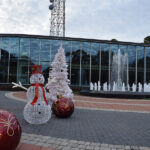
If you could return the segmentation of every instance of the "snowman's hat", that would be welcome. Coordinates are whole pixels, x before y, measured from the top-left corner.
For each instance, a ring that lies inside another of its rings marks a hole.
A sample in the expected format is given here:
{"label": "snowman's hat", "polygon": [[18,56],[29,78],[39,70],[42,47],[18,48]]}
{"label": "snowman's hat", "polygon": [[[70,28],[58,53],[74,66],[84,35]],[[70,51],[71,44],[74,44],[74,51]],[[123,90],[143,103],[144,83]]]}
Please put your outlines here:
{"label": "snowman's hat", "polygon": [[30,67],[31,69],[32,74],[38,74],[38,73],[42,74],[41,69],[42,68],[41,65],[33,65]]}

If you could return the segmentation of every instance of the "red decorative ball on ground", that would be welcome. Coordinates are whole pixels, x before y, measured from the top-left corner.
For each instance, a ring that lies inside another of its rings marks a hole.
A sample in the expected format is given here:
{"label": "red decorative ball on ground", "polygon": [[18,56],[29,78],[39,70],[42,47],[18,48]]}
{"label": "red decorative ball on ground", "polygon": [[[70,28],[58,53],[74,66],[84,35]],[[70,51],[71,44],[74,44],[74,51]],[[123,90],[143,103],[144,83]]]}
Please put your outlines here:
{"label": "red decorative ball on ground", "polygon": [[74,103],[72,102],[73,101],[67,98],[61,98],[59,99],[53,103],[52,108],[53,112],[57,117],[66,118],[72,115],[72,114],[74,110]]}
{"label": "red decorative ball on ground", "polygon": [[21,131],[22,133],[21,127],[15,115],[8,112],[4,110],[0,110],[0,149],[5,150],[15,150],[18,145],[20,141],[21,135]]}

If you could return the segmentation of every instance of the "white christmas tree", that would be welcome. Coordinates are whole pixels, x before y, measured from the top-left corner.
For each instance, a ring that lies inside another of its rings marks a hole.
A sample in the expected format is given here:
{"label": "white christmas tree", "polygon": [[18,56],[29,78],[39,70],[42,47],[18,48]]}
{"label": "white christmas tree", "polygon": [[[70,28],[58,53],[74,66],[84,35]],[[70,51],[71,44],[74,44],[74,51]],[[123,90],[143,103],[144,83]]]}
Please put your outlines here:
{"label": "white christmas tree", "polygon": [[73,95],[72,91],[69,86],[70,82],[69,78],[68,80],[68,76],[66,60],[64,53],[64,50],[61,45],[61,47],[58,50],[58,52],[55,56],[54,60],[51,65],[52,70],[50,70],[49,75],[48,82],[46,86],[46,88],[47,88],[49,92],[48,91],[48,96],[51,101],[53,101],[57,100],[57,96],[60,95],[62,95],[62,97],[70,98],[73,99]]}

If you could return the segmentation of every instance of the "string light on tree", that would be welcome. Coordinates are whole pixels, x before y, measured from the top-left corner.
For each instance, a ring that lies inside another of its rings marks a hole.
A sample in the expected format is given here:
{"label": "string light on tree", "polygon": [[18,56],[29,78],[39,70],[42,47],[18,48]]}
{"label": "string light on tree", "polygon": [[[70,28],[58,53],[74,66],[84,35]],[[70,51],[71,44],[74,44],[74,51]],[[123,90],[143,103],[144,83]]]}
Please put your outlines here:
{"label": "string light on tree", "polygon": [[[58,50],[58,52],[55,56],[54,60],[51,65],[51,69],[49,75],[48,82],[46,86],[46,88],[47,88],[49,92],[48,91],[49,95],[49,99],[53,100],[51,101],[56,101],[58,95],[62,95],[62,97],[67,97],[65,98],[73,99],[73,95],[72,91],[69,86],[70,82],[69,78],[68,80],[68,76],[67,67],[68,67],[66,63],[66,58],[64,52],[64,48],[63,50],[62,45]],[[53,81],[53,82],[50,81],[54,80]]]}

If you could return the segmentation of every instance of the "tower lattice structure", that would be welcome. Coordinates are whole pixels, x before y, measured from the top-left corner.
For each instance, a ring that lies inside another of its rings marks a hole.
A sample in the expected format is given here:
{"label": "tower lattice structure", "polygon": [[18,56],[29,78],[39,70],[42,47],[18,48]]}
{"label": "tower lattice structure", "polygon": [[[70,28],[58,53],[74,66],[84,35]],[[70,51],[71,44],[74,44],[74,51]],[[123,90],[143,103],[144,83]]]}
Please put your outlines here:
{"label": "tower lattice structure", "polygon": [[50,36],[56,36],[65,37],[65,1],[67,0],[50,0],[51,4],[49,7],[49,8],[51,11],[50,27]]}

